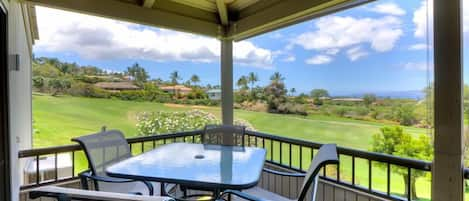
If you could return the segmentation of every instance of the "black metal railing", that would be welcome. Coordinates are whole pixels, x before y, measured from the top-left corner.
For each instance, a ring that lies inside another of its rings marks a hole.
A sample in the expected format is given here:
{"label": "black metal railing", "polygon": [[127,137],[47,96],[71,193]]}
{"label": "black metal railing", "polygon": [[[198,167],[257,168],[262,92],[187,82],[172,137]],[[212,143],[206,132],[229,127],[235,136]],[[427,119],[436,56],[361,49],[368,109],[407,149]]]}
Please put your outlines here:
{"label": "black metal railing", "polygon": [[[341,162],[338,166],[329,166],[323,169],[322,175],[321,179],[346,187],[386,199],[395,200],[414,200],[411,196],[412,189],[412,175],[418,171],[427,174],[431,174],[431,163],[426,161],[416,160],[389,155],[341,147],[338,147],[338,151]],[[245,145],[261,147],[267,150],[266,162],[270,164],[274,165],[294,171],[305,172],[309,165],[315,154],[322,144],[303,140],[295,139],[253,131],[247,131],[245,138]],[[34,163],[36,172],[34,181],[21,186],[22,190],[76,179],[77,174],[76,159],[77,152],[83,151],[78,145],[69,145],[65,146],[60,146],[19,151],[19,159],[31,158],[38,162],[43,156],[54,156],[55,164],[52,179],[46,180],[41,180],[39,176],[41,171],[40,162]],[[132,138],[127,139],[133,154],[142,153],[162,145],[175,142],[182,142],[201,143],[201,138],[202,130]],[[57,155],[67,153],[71,155],[72,161],[72,171],[69,177],[58,177]],[[393,168],[397,168],[407,181],[405,193],[396,193],[392,186],[393,178]],[[366,169],[367,175],[366,182],[362,182],[362,179],[358,174],[357,168],[361,170]],[[376,180],[386,180],[385,187],[377,187],[373,185]],[[464,178],[469,180],[469,169],[464,169]],[[372,174],[377,169],[385,173],[380,175]],[[348,157],[349,161],[344,160]],[[344,171],[348,169],[350,172]]]}
{"label": "black metal railing", "polygon": [[[412,192],[411,186],[413,172],[419,171],[431,174],[431,162],[424,161],[405,158],[384,154],[353,149],[341,147],[338,147],[338,152],[341,163],[335,167],[326,167],[322,173],[322,179],[332,182],[370,194],[387,199],[396,200],[413,200],[411,192]],[[301,172],[305,172],[309,166],[304,166],[313,159],[315,150],[318,150],[322,144],[313,142],[257,132],[248,130],[246,140],[247,146],[257,146],[265,148],[268,153],[266,161],[273,164]],[[406,172],[405,176],[407,181],[405,192],[397,195],[392,193],[392,167],[402,169]],[[358,167],[359,168],[367,168],[367,184],[364,185],[357,182],[357,161],[359,160],[365,161],[367,165]],[[373,187],[373,182],[378,179],[386,179],[386,187],[383,191]],[[351,166],[350,178],[348,181],[343,177],[344,171],[341,171],[341,166]],[[385,169],[385,178],[377,178],[373,174],[373,170],[378,168]],[[343,157],[350,157],[350,163],[344,163]],[[377,165],[373,169],[373,163],[382,163]],[[467,170],[465,176],[469,176],[469,170]],[[304,157],[306,155],[311,157]]]}
{"label": "black metal railing", "polygon": [[[33,174],[32,181],[21,186],[20,189],[24,190],[36,187],[74,180],[77,179],[77,174],[81,171],[85,170],[87,166],[86,158],[78,162],[76,158],[78,152],[82,152],[80,145],[64,145],[66,146],[61,146],[23,150],[19,152],[19,159],[32,159],[35,173]],[[177,133],[129,138],[127,140],[133,154],[139,154],[165,144],[177,142],[187,142],[198,143],[201,139],[202,130],[197,130],[195,131],[181,132]],[[58,154],[71,154],[71,172],[66,177],[59,177],[58,174],[59,170],[58,165]],[[40,178],[41,173],[44,174],[41,168],[41,159],[51,155],[54,161],[54,166],[51,172],[53,178]],[[77,162],[85,163],[85,168],[77,168]]]}

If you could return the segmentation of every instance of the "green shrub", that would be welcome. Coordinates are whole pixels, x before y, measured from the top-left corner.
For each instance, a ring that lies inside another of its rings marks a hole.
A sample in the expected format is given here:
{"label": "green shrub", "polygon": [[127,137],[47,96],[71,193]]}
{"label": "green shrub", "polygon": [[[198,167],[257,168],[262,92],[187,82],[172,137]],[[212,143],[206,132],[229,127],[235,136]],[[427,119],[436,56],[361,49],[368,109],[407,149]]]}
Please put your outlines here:
{"label": "green shrub", "polygon": [[354,111],[356,115],[360,116],[364,116],[368,115],[369,111],[370,112],[369,108],[363,107],[356,107],[358,108],[354,108]]}
{"label": "green shrub", "polygon": [[42,90],[45,85],[46,81],[44,77],[40,76],[35,76],[32,78],[33,86],[35,89]]}
{"label": "green shrub", "polygon": [[156,134],[172,133],[177,132],[194,130],[203,128],[207,124],[220,124],[219,120],[212,114],[199,110],[193,110],[185,112],[165,112],[161,111],[149,113],[143,113],[138,116],[137,128],[139,135],[144,135],[144,136]]}
{"label": "green shrub", "polygon": [[319,106],[324,104],[324,101],[322,99],[318,98],[314,98],[313,100],[313,104]]}
{"label": "green shrub", "polygon": [[108,80],[103,79],[99,77],[95,76],[80,75],[80,76],[75,77],[76,80],[86,83],[90,84],[94,84],[100,82],[108,81]]}
{"label": "green shrub", "polygon": [[336,107],[332,109],[332,113],[338,116],[343,117],[347,114],[347,109],[344,107]]}
{"label": "green shrub", "polygon": [[95,85],[88,84],[81,82],[72,82],[71,87],[67,91],[68,94],[74,96],[92,97],[95,98],[108,98],[111,96],[110,92],[94,86]]}
{"label": "green shrub", "polygon": [[[148,136],[148,135],[161,134],[171,133],[185,131],[190,131],[204,128],[205,125],[210,124],[220,124],[221,122],[216,116],[211,113],[199,110],[189,110],[191,111],[179,112],[166,112],[162,111],[154,112],[146,112],[139,114],[137,118],[138,122],[137,124],[137,128],[139,135]],[[234,123],[236,125],[241,125],[246,126],[246,128],[250,130],[254,130],[254,128],[249,122],[240,119],[236,119]]]}
{"label": "green shrub", "polygon": [[412,105],[406,104],[407,105],[402,105],[398,106],[395,110],[396,119],[399,121],[401,125],[409,126],[414,124],[415,122],[416,124],[416,119],[415,115],[414,108]]}
{"label": "green shrub", "polygon": [[307,115],[306,109],[304,105],[292,103],[288,102],[289,103],[284,103],[279,105],[277,111],[279,112],[277,113],[292,114]]}
{"label": "green shrub", "polygon": [[208,97],[208,96],[202,89],[198,88],[193,88],[193,89],[187,96],[187,98],[192,99],[207,99]]}
{"label": "green shrub", "polygon": [[63,78],[49,78],[47,82],[47,86],[52,93],[53,96],[58,95],[56,94],[62,93],[69,89],[71,86],[71,82],[69,79]]}

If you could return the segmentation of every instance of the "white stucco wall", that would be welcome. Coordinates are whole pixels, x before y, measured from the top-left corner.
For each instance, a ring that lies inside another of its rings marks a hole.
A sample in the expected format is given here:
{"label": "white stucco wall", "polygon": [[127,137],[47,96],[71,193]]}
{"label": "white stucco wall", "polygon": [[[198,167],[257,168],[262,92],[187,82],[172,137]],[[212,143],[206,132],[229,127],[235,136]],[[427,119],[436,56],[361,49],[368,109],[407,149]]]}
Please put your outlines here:
{"label": "white stucco wall", "polygon": [[20,182],[22,176],[19,171],[22,167],[18,159],[18,150],[31,148],[32,144],[32,106],[31,83],[31,65],[32,59],[31,46],[31,39],[29,27],[29,22],[24,20],[23,17],[27,18],[27,14],[24,5],[19,4],[16,0],[1,0],[6,7],[8,12],[8,43],[9,55],[17,54],[20,55],[20,71],[10,71],[9,77],[10,91],[9,99],[10,103],[10,130],[11,150],[12,190],[12,201],[18,200]]}

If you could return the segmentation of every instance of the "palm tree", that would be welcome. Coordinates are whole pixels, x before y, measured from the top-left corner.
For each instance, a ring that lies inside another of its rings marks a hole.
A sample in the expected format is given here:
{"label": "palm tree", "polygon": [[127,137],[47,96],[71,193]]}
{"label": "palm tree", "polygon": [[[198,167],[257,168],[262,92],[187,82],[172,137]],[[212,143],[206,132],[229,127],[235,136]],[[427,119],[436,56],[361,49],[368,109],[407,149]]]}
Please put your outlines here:
{"label": "palm tree", "polygon": [[248,76],[248,80],[247,80],[250,84],[251,82],[251,90],[253,90],[254,86],[254,84],[258,81],[258,77],[256,73],[252,72],[250,72]]}
{"label": "palm tree", "polygon": [[270,78],[271,81],[276,83],[281,82],[286,79],[278,72],[275,72]]}
{"label": "palm tree", "polygon": [[237,85],[239,88],[244,90],[244,89],[248,88],[247,86],[248,82],[248,78],[245,76],[241,76],[237,81]]}
{"label": "palm tree", "polygon": [[145,69],[137,63],[135,63],[131,66],[126,68],[128,69],[125,72],[125,74],[131,76],[134,80],[135,81],[140,83],[142,82],[146,82],[149,77],[149,76]]}
{"label": "palm tree", "polygon": [[178,83],[178,80],[181,80],[182,79],[178,72],[179,71],[175,71],[170,74],[171,83],[175,85],[179,84]]}
{"label": "palm tree", "polygon": [[200,82],[200,79],[198,75],[194,74],[195,75],[192,75],[190,79],[191,83],[191,84],[196,85]]}
{"label": "palm tree", "polygon": [[291,88],[290,91],[292,97],[296,92],[296,89],[295,88]]}

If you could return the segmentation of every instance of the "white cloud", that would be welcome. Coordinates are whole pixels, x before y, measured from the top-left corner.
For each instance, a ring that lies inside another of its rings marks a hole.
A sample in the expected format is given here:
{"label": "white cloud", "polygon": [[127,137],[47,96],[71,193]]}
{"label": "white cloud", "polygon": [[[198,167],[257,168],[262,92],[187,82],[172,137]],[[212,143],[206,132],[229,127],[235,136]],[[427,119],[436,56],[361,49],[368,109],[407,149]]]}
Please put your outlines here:
{"label": "white cloud", "polygon": [[368,52],[364,51],[360,46],[356,46],[358,47],[354,47],[346,51],[348,57],[351,61],[355,61],[363,57],[368,55]]}
{"label": "white cloud", "polygon": [[[74,13],[41,7],[37,7],[37,14],[40,38],[35,47],[38,50],[52,52],[72,52],[76,53],[82,57],[90,59],[141,59],[157,61],[180,61],[203,62],[215,62],[219,61],[220,53],[220,44],[218,40],[210,38],[184,33],[161,29],[154,28],[98,17]],[[239,64],[266,68],[272,66],[273,62],[272,52],[267,49],[261,48],[248,41],[243,41],[234,44],[234,62]]]}
{"label": "white cloud", "polygon": [[401,20],[392,16],[387,16],[380,18],[359,18],[349,17],[334,16],[321,18],[315,24],[316,30],[312,32],[308,32],[301,34],[292,40],[293,43],[302,47],[307,50],[318,50],[339,49],[361,44],[369,44],[372,49],[379,52],[385,52],[393,49],[399,38],[403,35],[403,31],[401,27]]}
{"label": "white cloud", "polygon": [[406,14],[406,11],[394,3],[381,3],[383,4],[379,4],[371,8],[370,10],[377,13],[387,14],[392,15],[401,16]]}
{"label": "white cloud", "polygon": [[288,55],[288,56],[282,59],[281,61],[286,62],[292,62],[296,61],[296,57],[292,55]]}
{"label": "white cloud", "polygon": [[[427,1],[423,0],[420,7],[414,12],[413,17],[413,21],[415,25],[415,27],[414,36],[422,38],[422,37],[426,37],[427,29],[427,21],[428,19],[430,25],[433,25],[433,14],[431,13],[430,12],[427,20]],[[429,12],[433,10],[433,1],[428,1],[430,2],[428,5],[428,10]],[[433,26],[429,28],[433,29]]]}
{"label": "white cloud", "polygon": [[326,64],[331,62],[332,61],[332,57],[325,55],[317,55],[315,56],[310,58],[305,61],[305,63],[315,65]]}
{"label": "white cloud", "polygon": [[404,63],[404,68],[408,70],[412,70],[425,71],[429,68],[426,62],[409,62],[405,64]]}
{"label": "white cloud", "polygon": [[411,45],[409,48],[409,50],[426,50],[428,47],[429,46],[425,43],[416,43],[418,44]]}
{"label": "white cloud", "polygon": [[326,54],[331,55],[335,55],[339,53],[340,51],[340,49],[336,48],[332,48],[334,49],[329,49],[325,51]]}
{"label": "white cloud", "polygon": [[[429,33],[433,33],[433,1],[428,1],[428,9],[427,6],[427,2],[426,0],[422,0],[421,3],[420,7],[416,10],[414,11],[413,18],[414,26],[415,24],[414,36],[418,38],[422,38],[426,37],[427,29],[427,19],[429,24],[428,31]],[[466,0],[464,1],[463,2],[463,6],[462,10],[463,14],[463,32],[465,33],[469,32],[469,2],[468,4]],[[427,8],[428,10],[428,20],[427,17]]]}

